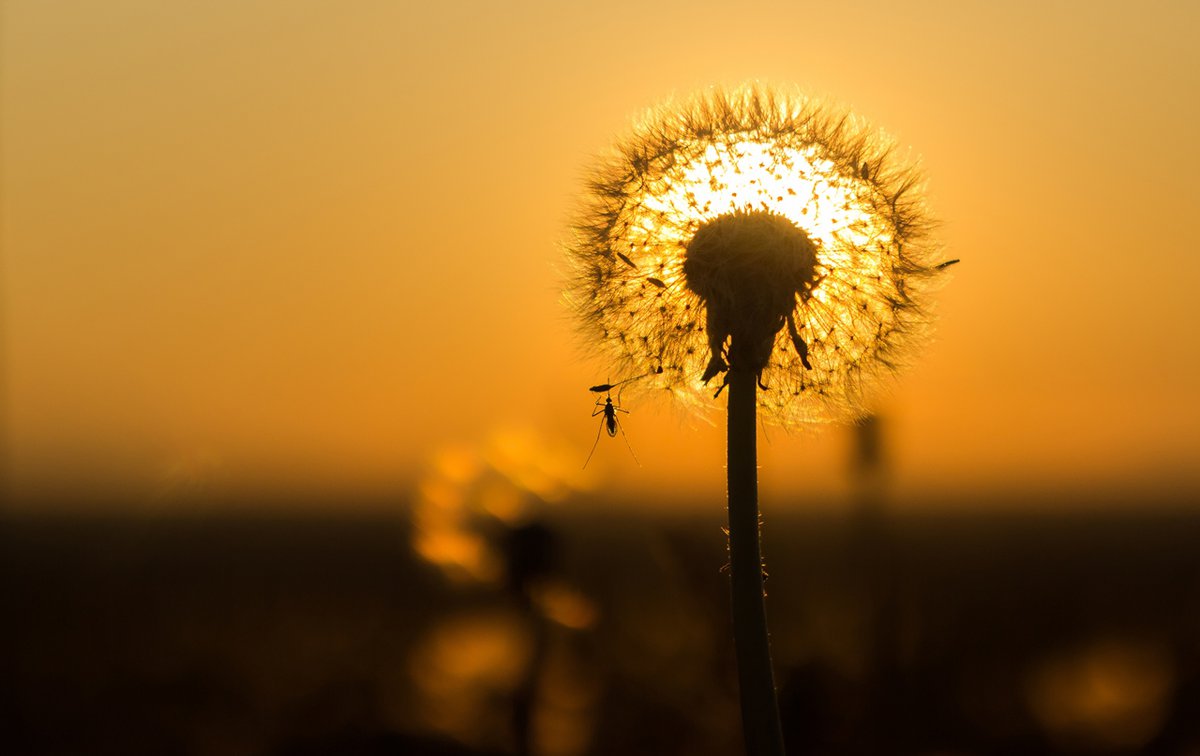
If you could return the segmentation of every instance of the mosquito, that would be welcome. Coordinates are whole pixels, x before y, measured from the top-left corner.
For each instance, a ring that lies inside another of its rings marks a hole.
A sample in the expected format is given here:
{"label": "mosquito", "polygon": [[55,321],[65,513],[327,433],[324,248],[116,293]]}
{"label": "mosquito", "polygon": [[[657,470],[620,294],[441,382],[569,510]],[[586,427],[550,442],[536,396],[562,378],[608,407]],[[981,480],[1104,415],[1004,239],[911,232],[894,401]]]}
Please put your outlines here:
{"label": "mosquito", "polygon": [[597,447],[602,433],[606,431],[610,437],[615,437],[619,431],[635,461],[640,465],[616,413],[630,414],[628,410],[622,408],[619,404],[620,391],[615,402],[611,394],[612,389],[632,380],[644,376],[638,376],[613,383],[607,383],[589,387],[589,391],[606,395],[602,398],[597,397],[591,417],[603,416],[595,440],[582,468],[586,468]]}

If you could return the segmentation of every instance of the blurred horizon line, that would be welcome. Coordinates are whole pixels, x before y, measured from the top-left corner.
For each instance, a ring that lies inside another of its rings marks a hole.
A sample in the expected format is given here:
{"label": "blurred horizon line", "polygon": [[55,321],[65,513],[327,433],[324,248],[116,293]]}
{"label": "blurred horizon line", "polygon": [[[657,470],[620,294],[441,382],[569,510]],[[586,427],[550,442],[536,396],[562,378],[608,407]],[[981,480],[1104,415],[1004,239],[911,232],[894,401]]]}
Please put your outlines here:
{"label": "blurred horizon line", "polygon": [[[1067,517],[1145,512],[1182,512],[1199,516],[1200,486],[1190,481],[1166,481],[1151,489],[1132,481],[1120,486],[1105,482],[1093,484],[1034,485],[1018,483],[961,489],[908,488],[894,493],[872,494],[869,502],[851,488],[845,492],[822,491],[783,497],[778,492],[760,493],[760,507],[766,516],[853,516],[868,511],[888,516],[915,514],[977,515],[1036,514]],[[245,487],[170,495],[123,494],[119,492],[73,493],[64,490],[7,494],[0,509],[0,520],[70,517],[93,515],[235,519],[243,517],[359,519],[410,515],[417,496],[413,485],[397,487],[337,487],[293,489],[282,487]],[[725,512],[725,491],[699,495],[684,491],[670,496],[614,490],[573,492],[558,502],[547,502],[530,493],[527,519],[552,518],[565,514],[602,512],[668,518]]]}

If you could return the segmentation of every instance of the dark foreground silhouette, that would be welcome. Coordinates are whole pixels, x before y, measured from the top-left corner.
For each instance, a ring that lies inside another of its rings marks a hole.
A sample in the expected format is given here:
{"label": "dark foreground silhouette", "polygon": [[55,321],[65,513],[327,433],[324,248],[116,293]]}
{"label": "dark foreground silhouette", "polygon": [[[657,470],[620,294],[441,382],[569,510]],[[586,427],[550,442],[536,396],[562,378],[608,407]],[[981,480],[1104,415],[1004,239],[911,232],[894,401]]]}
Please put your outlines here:
{"label": "dark foreground silhouette", "polygon": [[[0,539],[4,617],[0,633],[0,752],[8,754],[575,754],[735,754],[741,749],[722,537],[723,510],[717,502],[708,512],[655,517],[561,507],[520,528],[481,530],[503,557],[491,579],[456,580],[413,555],[409,522],[394,518],[6,518]],[[1140,754],[1183,756],[1200,750],[1200,512],[1155,507],[1101,515],[1083,502],[1072,515],[987,515],[966,502],[953,514],[897,518],[785,514],[767,510],[768,609],[789,754]]]}

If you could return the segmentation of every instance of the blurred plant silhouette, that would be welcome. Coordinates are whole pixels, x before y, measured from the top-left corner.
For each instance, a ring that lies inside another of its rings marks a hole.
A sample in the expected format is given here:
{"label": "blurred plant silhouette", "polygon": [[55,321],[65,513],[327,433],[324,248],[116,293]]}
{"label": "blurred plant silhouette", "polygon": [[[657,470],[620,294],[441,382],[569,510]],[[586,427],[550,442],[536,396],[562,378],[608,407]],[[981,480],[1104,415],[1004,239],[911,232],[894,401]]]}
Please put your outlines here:
{"label": "blurred plant silhouette", "polygon": [[757,497],[757,414],[782,425],[855,419],[865,414],[878,378],[896,368],[928,329],[930,287],[950,263],[937,263],[918,170],[898,154],[894,143],[853,114],[792,92],[748,85],[729,91],[715,89],[652,111],[594,172],[567,253],[573,269],[566,293],[590,346],[599,344],[621,374],[647,376],[631,388],[658,387],[695,406],[710,407],[728,386],[729,545],[733,620],[745,744],[748,754],[783,754],[783,741],[766,625]]}
{"label": "blurred plant silhouette", "polygon": [[[451,587],[502,590],[511,599],[507,606],[465,612],[437,621],[411,653],[411,671],[425,720],[438,732],[472,742],[477,748],[508,741],[519,756],[547,751],[562,754],[580,753],[589,731],[591,701],[585,686],[559,674],[564,664],[561,636],[590,628],[599,612],[591,599],[563,577],[555,532],[544,520],[546,506],[583,488],[585,480],[564,448],[527,429],[498,429],[484,443],[451,445],[437,451],[418,485],[413,502],[412,552],[439,569]],[[512,703],[506,717],[494,710],[497,699]],[[562,705],[565,696],[577,705]]]}
{"label": "blurred plant silhouette", "polygon": [[419,556],[440,569],[451,582],[495,584],[504,579],[504,555],[495,535],[520,527],[537,518],[542,507],[586,488],[587,478],[578,468],[577,459],[560,445],[527,428],[504,428],[493,431],[484,443],[447,445],[435,451],[416,486],[413,504],[413,549]]}

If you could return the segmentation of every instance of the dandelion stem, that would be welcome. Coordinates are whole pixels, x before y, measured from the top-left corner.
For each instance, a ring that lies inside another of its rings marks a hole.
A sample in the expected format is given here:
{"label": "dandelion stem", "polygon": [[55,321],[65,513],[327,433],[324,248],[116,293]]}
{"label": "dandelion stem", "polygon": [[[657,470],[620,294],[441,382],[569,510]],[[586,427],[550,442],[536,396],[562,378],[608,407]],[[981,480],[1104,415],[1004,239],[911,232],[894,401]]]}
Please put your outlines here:
{"label": "dandelion stem", "polygon": [[764,600],[762,563],[760,553],[760,525],[757,497],[756,406],[757,377],[753,372],[733,368],[728,375],[728,503],[732,614],[745,747],[748,756],[783,756],[784,751],[779,711],[773,676]]}

